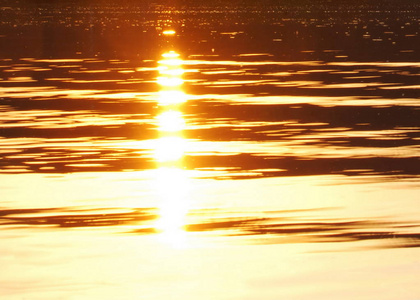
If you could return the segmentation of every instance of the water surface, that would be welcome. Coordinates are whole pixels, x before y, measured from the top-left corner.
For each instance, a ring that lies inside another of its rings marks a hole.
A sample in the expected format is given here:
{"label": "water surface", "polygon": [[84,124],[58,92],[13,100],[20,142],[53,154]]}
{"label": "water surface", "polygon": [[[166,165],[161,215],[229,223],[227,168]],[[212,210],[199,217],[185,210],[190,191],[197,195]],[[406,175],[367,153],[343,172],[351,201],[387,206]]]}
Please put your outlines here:
{"label": "water surface", "polygon": [[416,299],[420,292],[417,284],[420,231],[419,180],[420,170],[419,43],[419,6],[407,0],[398,7],[391,4],[305,4],[225,6],[209,5],[148,6],[130,3],[123,7],[111,4],[69,5],[12,4],[0,8],[5,17],[1,22],[0,101],[0,233],[2,237],[0,287],[4,299],[198,299],[328,299],[338,296],[347,299]]}

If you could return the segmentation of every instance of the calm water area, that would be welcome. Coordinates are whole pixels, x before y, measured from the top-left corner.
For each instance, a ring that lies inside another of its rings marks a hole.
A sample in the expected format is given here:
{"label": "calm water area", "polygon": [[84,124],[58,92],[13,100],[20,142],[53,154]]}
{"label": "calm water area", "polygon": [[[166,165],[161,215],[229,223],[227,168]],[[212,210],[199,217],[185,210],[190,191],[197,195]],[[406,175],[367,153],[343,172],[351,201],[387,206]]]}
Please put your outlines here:
{"label": "calm water area", "polygon": [[104,1],[80,2],[0,1],[0,300],[94,299],[206,300],[349,299],[420,300],[420,72],[420,3],[416,1],[279,1],[214,3],[182,2],[161,3],[131,0],[123,4]]}

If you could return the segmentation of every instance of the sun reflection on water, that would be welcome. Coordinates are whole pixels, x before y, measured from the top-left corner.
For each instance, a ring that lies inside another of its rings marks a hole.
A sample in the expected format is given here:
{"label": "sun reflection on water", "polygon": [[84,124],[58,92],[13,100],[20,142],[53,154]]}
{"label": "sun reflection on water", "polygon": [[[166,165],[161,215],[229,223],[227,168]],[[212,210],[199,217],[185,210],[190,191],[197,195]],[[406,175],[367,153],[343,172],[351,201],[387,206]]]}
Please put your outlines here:
{"label": "sun reflection on water", "polygon": [[182,113],[180,107],[182,103],[186,102],[187,98],[181,87],[184,82],[182,76],[184,72],[182,68],[182,61],[179,57],[179,54],[174,51],[170,51],[163,54],[158,67],[159,75],[156,81],[160,85],[161,89],[158,95],[158,105],[160,109],[160,114],[156,116],[157,127],[159,132],[159,136],[154,151],[154,156],[157,166],[155,184],[156,182],[156,190],[160,201],[159,210],[159,217],[155,224],[155,228],[159,235],[160,240],[174,247],[178,248],[186,246],[186,232],[184,229],[186,222],[185,218],[188,212],[189,204],[188,194],[189,182],[188,174],[183,168],[182,162],[185,151],[186,140],[183,136],[183,131],[185,127],[185,121]]}
{"label": "sun reflection on water", "polygon": [[172,167],[160,167],[156,173],[156,182],[158,195],[160,199],[159,212],[159,217],[154,225],[156,230],[158,233],[158,239],[163,242],[177,248],[185,247],[187,243],[187,237],[184,228],[186,224],[186,218],[189,208],[188,190],[190,184],[188,174],[182,169],[176,166]]}

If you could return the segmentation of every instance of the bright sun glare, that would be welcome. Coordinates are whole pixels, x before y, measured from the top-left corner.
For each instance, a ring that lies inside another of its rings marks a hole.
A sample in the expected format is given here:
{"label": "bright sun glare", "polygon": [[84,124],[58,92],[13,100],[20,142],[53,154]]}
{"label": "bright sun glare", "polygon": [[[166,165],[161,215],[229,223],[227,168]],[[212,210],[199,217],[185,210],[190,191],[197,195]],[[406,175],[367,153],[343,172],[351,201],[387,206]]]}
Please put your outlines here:
{"label": "bright sun glare", "polygon": [[177,33],[173,30],[166,30],[162,32],[163,35],[168,36],[174,35]]}

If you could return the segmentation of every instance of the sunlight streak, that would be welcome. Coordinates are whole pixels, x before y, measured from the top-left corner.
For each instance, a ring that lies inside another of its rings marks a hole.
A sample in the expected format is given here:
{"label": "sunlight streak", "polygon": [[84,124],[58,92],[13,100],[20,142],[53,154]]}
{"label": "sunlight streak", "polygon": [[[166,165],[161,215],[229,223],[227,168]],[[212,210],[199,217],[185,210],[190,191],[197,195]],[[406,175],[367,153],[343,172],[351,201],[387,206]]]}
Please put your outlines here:
{"label": "sunlight streak", "polygon": [[182,91],[181,87],[184,82],[182,76],[184,72],[179,54],[174,51],[170,51],[163,54],[158,67],[159,75],[155,81],[162,87],[158,94],[158,105],[161,110],[160,114],[155,117],[159,133],[159,137],[156,141],[154,152],[154,156],[157,166],[155,182],[160,205],[158,206],[159,212],[159,217],[155,224],[155,228],[158,233],[158,239],[163,242],[175,248],[182,248],[186,246],[186,232],[184,229],[189,206],[188,194],[189,184],[188,172],[182,168],[183,159],[186,149],[187,140],[183,136],[182,132],[186,126],[184,118],[179,105],[187,101],[187,95]]}

